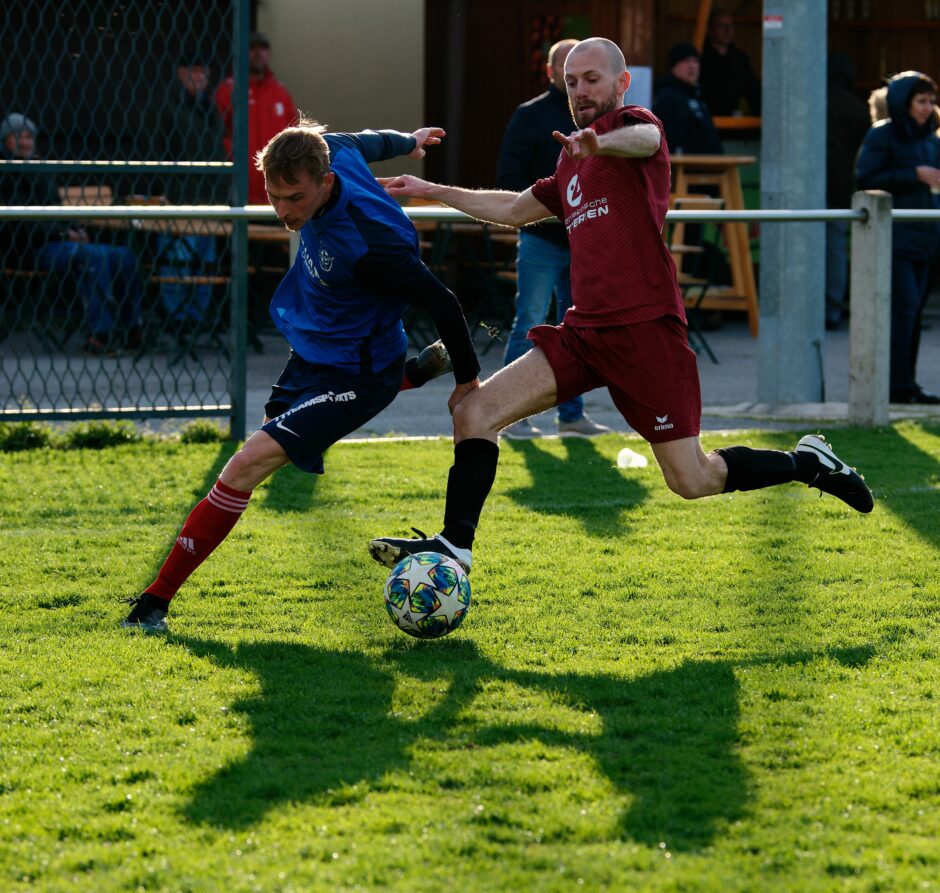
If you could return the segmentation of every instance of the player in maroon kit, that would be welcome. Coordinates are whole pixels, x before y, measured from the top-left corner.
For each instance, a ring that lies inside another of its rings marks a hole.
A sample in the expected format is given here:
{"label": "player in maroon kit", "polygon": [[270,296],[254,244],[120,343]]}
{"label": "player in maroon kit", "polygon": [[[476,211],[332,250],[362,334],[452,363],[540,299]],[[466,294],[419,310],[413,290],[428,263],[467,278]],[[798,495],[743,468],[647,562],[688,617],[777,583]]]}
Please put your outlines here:
{"label": "player in maroon kit", "polygon": [[622,105],[630,80],[620,48],[604,38],[592,38],[575,45],[566,60],[565,75],[570,108],[578,131],[553,134],[563,148],[554,174],[521,193],[469,190],[433,184],[408,176],[382,179],[389,194],[437,200],[488,222],[520,226],[555,215],[566,225],[570,243],[573,305],[559,326],[535,326],[528,335],[536,347],[465,395],[454,409],[455,460],[449,474],[443,531],[433,538],[402,539],[382,536],[369,544],[374,559],[390,567],[407,554],[429,550],[454,557],[470,570],[472,542],[483,505],[495,478],[500,429],[598,386],[606,386],[625,420],[648,440],[669,488],[686,499],[798,481],[840,498],[858,512],[872,511],[872,494],[860,475],[839,460],[821,436],[807,435],[789,452],[733,446],[706,454],[699,443],[701,400],[695,353],[688,346],[686,320],[673,262],[662,237],[670,186],[670,163],[662,123],[646,108]]}

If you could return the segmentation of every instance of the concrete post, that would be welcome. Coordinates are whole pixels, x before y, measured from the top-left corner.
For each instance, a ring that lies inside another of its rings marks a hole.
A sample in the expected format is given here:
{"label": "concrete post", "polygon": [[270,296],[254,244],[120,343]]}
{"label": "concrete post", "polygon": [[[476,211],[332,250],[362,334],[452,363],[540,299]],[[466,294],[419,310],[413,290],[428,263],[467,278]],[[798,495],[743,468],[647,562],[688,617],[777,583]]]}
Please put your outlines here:
{"label": "concrete post", "polygon": [[864,209],[869,213],[867,222],[853,221],[851,227],[851,264],[850,285],[851,307],[849,339],[849,419],[853,424],[869,426],[887,425],[889,418],[889,384],[890,372],[892,201],[889,193],[878,191],[854,193],[852,204],[854,210]]}
{"label": "concrete post", "polygon": [[[800,0],[765,0],[763,23],[762,132],[761,153],[761,208],[772,209],[825,208],[826,90],[827,4]],[[820,402],[823,398],[822,355],[824,337],[825,273],[825,224],[820,222],[762,223],[760,239],[760,320],[758,401],[771,404]]]}

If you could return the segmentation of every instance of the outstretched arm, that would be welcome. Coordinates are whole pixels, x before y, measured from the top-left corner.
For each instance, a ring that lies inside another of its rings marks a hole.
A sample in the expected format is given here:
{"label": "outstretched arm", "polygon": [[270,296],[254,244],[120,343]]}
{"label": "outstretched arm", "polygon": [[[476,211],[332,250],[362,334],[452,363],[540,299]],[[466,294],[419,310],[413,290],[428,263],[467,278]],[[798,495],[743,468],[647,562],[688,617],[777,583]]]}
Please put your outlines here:
{"label": "outstretched arm", "polygon": [[591,127],[575,131],[566,136],[558,131],[553,131],[553,136],[563,147],[567,155],[573,159],[578,160],[594,155],[634,158],[651,157],[661,146],[661,135],[659,130],[654,124],[638,123],[617,128],[599,136]]}
{"label": "outstretched arm", "polygon": [[519,193],[494,190],[472,190],[431,183],[409,175],[377,179],[392,197],[416,197],[440,202],[483,221],[516,227],[554,216],[551,212],[533,196],[531,188]]}

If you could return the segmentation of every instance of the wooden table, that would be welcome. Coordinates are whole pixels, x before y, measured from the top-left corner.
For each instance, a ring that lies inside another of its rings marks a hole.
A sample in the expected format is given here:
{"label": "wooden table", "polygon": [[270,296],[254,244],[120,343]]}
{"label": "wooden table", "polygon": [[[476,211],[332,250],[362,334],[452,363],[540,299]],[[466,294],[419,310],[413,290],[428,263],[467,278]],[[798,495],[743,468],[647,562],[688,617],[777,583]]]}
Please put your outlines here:
{"label": "wooden table", "polygon": [[[708,290],[700,306],[704,309],[727,310],[742,310],[747,313],[750,333],[757,337],[759,316],[756,285],[746,222],[726,222],[719,225],[729,256],[732,279],[730,287],[714,286]],[[744,210],[744,204],[739,167],[755,163],[755,156],[723,155],[676,155],[671,158],[673,173],[673,198],[694,195],[689,188],[696,186],[715,186],[726,210]]]}

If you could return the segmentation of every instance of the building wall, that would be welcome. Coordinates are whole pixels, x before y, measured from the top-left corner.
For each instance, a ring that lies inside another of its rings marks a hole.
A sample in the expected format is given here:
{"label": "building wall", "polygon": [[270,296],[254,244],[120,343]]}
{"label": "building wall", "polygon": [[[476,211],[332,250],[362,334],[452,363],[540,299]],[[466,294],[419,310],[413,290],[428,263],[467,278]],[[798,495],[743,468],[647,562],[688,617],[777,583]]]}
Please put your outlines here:
{"label": "building wall", "polygon": [[[424,80],[425,0],[301,0],[268,0],[258,5],[257,26],[272,42],[272,69],[293,95],[297,107],[337,131],[390,128],[410,132],[430,122],[424,122]],[[385,162],[374,166],[378,173],[421,173],[422,163],[406,159]]]}

